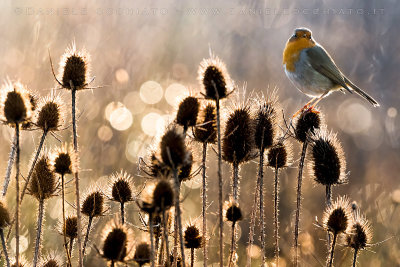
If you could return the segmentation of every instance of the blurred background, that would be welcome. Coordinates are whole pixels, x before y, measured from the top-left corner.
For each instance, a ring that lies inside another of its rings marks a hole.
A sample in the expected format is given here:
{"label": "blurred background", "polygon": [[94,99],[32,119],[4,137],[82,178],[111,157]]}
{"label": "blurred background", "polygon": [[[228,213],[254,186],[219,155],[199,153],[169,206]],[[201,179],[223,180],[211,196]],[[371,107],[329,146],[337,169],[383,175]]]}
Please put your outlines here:
{"label": "blurred background", "polygon": [[[319,103],[328,127],[338,134],[346,155],[350,183],[334,188],[334,197],[345,194],[357,203],[370,221],[374,230],[373,243],[377,243],[359,256],[359,266],[400,266],[400,244],[397,236],[399,232],[400,174],[400,82],[398,75],[400,64],[399,5],[396,0],[378,1],[369,0],[311,1],[219,1],[104,1],[70,1],[64,3],[51,1],[1,1],[0,79],[19,80],[40,96],[48,95],[56,85],[51,72],[48,50],[51,55],[57,72],[59,59],[69,45],[75,40],[78,49],[85,48],[91,57],[91,75],[97,77],[92,85],[102,87],[78,93],[79,122],[78,127],[80,145],[82,192],[95,184],[106,186],[109,175],[122,169],[133,175],[136,187],[140,189],[146,179],[138,171],[138,157],[147,159],[150,149],[158,147],[157,138],[174,118],[177,105],[182,98],[190,94],[200,97],[197,76],[198,66],[202,59],[209,56],[210,49],[226,63],[229,73],[239,88],[247,87],[247,92],[266,93],[276,87],[284,114],[290,116],[308,101],[307,97],[297,91],[285,76],[281,62],[284,45],[296,27],[309,27],[313,32],[314,39],[328,50],[344,73],[361,88],[377,99],[381,106],[376,109],[358,96],[335,93]],[[321,218],[324,205],[324,188],[314,184],[307,174],[304,180],[303,207],[301,221],[302,266],[324,266],[325,252],[325,233],[313,224],[315,217]],[[299,144],[293,141],[295,156],[294,167],[282,172],[280,209],[281,227],[281,266],[290,265],[295,202],[295,190]],[[62,236],[56,231],[61,212],[61,199],[55,198],[47,204],[43,248],[44,255],[54,251],[62,254]],[[32,257],[34,239],[37,202],[29,195],[22,205],[22,251],[29,261]],[[210,264],[217,262],[216,221],[217,201],[215,191],[217,180],[214,153],[210,153],[208,169],[210,201],[209,229],[213,229],[210,245]],[[200,222],[200,178],[185,182],[183,192],[186,197],[183,204],[184,222]],[[240,204],[249,212],[256,178],[256,162],[242,166]],[[273,258],[272,197],[272,170],[266,170],[267,255],[270,262]],[[39,132],[24,132],[22,136],[22,174],[26,175],[30,159],[40,138]],[[245,265],[249,223],[248,212],[239,226],[239,266]],[[0,170],[5,171],[13,130],[3,125],[0,129],[1,136]],[[118,209],[112,204],[108,215],[98,220],[91,235],[91,243],[101,244],[101,231]],[[351,252],[339,245],[335,259],[337,266],[350,266]],[[94,249],[89,248],[86,266],[106,266],[105,262],[99,257]],[[137,207],[133,203],[128,208],[128,220],[134,228],[141,225],[136,212]],[[258,266],[260,257],[259,240],[257,235],[256,246],[251,251],[254,266]],[[224,164],[225,192],[229,192],[230,168]],[[57,133],[59,139],[71,142],[70,129]],[[69,111],[71,99],[67,91],[59,90]],[[58,141],[50,136],[46,142],[46,149],[58,146]],[[146,234],[136,229],[134,240],[138,242],[146,238]],[[13,208],[14,196],[10,192],[7,196],[9,206]],[[72,203],[74,195],[71,185],[67,199]],[[197,265],[202,264],[202,255],[198,252]],[[200,150],[197,144],[192,144],[196,154]],[[229,244],[229,227],[225,227],[227,240]],[[227,100],[222,104],[229,107],[233,101]],[[12,182],[9,191],[16,190]],[[10,245],[11,255],[15,246]]]}

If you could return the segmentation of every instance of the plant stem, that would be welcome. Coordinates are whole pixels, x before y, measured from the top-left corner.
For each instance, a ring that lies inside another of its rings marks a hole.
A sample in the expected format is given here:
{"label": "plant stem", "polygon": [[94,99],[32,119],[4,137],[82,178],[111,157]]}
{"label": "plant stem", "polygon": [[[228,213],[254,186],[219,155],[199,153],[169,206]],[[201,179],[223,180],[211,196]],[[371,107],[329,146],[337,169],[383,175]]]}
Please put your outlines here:
{"label": "plant stem", "polygon": [[279,203],[279,181],[278,176],[279,168],[276,167],[275,170],[274,189],[274,225],[275,245],[275,250],[276,266],[278,267],[279,265],[279,220],[278,215],[279,217],[279,211],[278,207]]}
{"label": "plant stem", "polygon": [[332,266],[334,254],[335,244],[336,244],[337,234],[335,233],[334,232],[333,239],[331,247],[329,262],[327,266],[330,267]]}
{"label": "plant stem", "polygon": [[11,175],[12,167],[14,161],[16,149],[16,136],[14,136],[11,146],[10,155],[9,153],[9,158],[6,171],[6,175],[4,181],[2,196],[4,197],[6,194],[10,180]]}
{"label": "plant stem", "polygon": [[231,236],[231,245],[229,261],[228,266],[233,266],[233,256],[235,252],[236,247],[235,240],[235,229],[236,223],[234,222],[232,223]]}
{"label": "plant stem", "polygon": [[250,218],[249,238],[249,243],[247,257],[247,261],[246,266],[249,267],[251,266],[251,257],[250,253],[252,246],[254,242],[254,233],[256,217],[259,195],[260,180],[260,176],[259,175],[256,183],[256,187],[254,195],[254,200]]}
{"label": "plant stem", "polygon": [[260,149],[259,170],[259,178],[260,182],[259,183],[259,209],[260,215],[261,233],[261,250],[262,256],[261,254],[262,260],[262,266],[266,265],[265,262],[266,262],[265,253],[265,222],[264,207],[264,203],[263,198],[264,200],[263,180],[263,176],[264,158],[264,150]]}
{"label": "plant stem", "polygon": [[36,267],[38,262],[40,250],[40,244],[41,238],[42,226],[44,211],[44,201],[45,200],[41,199],[39,201],[39,207],[37,223],[37,233],[36,238],[34,255],[33,262],[33,267]]}
{"label": "plant stem", "polygon": [[178,176],[178,173],[176,168],[175,167],[173,171],[175,183],[175,189],[176,193],[175,198],[176,220],[175,222],[177,226],[177,227],[174,228],[178,230],[178,232],[180,245],[182,262],[182,266],[186,266],[185,263],[184,245],[183,240],[183,236],[181,218],[180,199],[180,184]]}
{"label": "plant stem", "polygon": [[[332,201],[332,190],[331,185],[327,185],[326,188],[326,206],[328,209],[331,205]],[[330,250],[331,238],[328,232],[327,237],[327,245],[328,251]]]}
{"label": "plant stem", "polygon": [[294,266],[297,267],[298,265],[299,258],[298,251],[298,245],[299,225],[301,204],[301,202],[302,192],[301,194],[302,180],[303,170],[304,166],[304,162],[306,154],[307,146],[308,145],[307,140],[303,143],[301,156],[299,164],[298,175],[297,196],[296,210],[295,221],[294,242],[294,253],[295,251],[294,260]]}
{"label": "plant stem", "polygon": [[82,254],[83,258],[85,255],[86,248],[89,237],[91,225],[93,220],[93,217],[91,216],[89,216],[87,229],[84,241]]}
{"label": "plant stem", "polygon": [[69,258],[73,257],[72,256],[72,254],[73,244],[74,238],[70,238],[69,249]]}
{"label": "plant stem", "polygon": [[356,249],[354,250],[353,263],[353,267],[356,267],[357,258],[358,250]]}
{"label": "plant stem", "polygon": [[233,198],[235,202],[238,202],[238,198],[239,192],[238,194],[239,188],[239,164],[236,162],[234,162],[232,166],[233,170],[233,175],[232,188],[232,192]]}
{"label": "plant stem", "polygon": [[16,222],[15,227],[16,247],[16,265],[19,266],[19,211],[20,207],[19,188],[19,184],[20,164],[20,136],[19,138],[20,132],[19,125],[17,122],[15,126],[16,144],[16,159],[15,163],[16,169],[16,203],[15,220]]}
{"label": "plant stem", "polygon": [[203,247],[203,255],[204,259],[203,262],[203,266],[206,267],[207,265],[207,232],[206,217],[207,199],[206,168],[207,147],[207,143],[205,141],[203,144],[202,165],[202,210],[203,238],[204,242]]}
{"label": "plant stem", "polygon": [[155,263],[154,265],[154,240],[153,235],[154,237],[153,228],[153,217],[151,213],[149,215],[149,222],[150,238],[151,249],[150,254],[150,259],[151,267],[154,267]]}
{"label": "plant stem", "polygon": [[123,201],[121,204],[120,202],[121,217],[122,224],[126,223],[125,222],[125,218],[124,218],[125,216],[124,205]]}
{"label": "plant stem", "polygon": [[163,226],[163,232],[165,245],[166,253],[166,258],[168,263],[169,261],[169,256],[170,258],[169,249],[168,230],[167,225],[167,221],[168,219],[165,210],[164,206],[162,203],[162,208]]}
{"label": "plant stem", "polygon": [[64,246],[66,253],[67,261],[67,265],[68,267],[72,266],[70,256],[68,252],[67,240],[66,235],[66,225],[65,206],[65,193],[64,174],[62,174],[61,177],[62,195],[62,207],[63,225],[63,234]]}
{"label": "plant stem", "polygon": [[[74,174],[75,178],[76,203],[77,221],[77,242],[79,259],[78,264],[79,267],[83,267],[83,259],[81,233],[81,216],[80,203],[79,180],[79,174],[77,169]],[[74,150],[76,154],[77,157],[78,155],[78,143],[77,136],[76,113],[76,90],[72,82],[73,81],[70,81],[72,105],[72,116],[73,132],[73,136]]]}
{"label": "plant stem", "polygon": [[191,267],[194,267],[194,248],[191,248]]}
{"label": "plant stem", "polygon": [[0,228],[0,236],[2,244],[4,254],[6,261],[6,263],[7,267],[10,267],[10,263],[7,251],[6,243],[4,237],[4,233],[2,228]]}
{"label": "plant stem", "polygon": [[218,190],[219,188],[218,195],[218,205],[219,227],[219,239],[220,267],[223,267],[223,211],[223,188],[222,173],[221,142],[220,120],[220,107],[219,98],[217,98],[216,103],[217,126],[217,135],[218,157]]}

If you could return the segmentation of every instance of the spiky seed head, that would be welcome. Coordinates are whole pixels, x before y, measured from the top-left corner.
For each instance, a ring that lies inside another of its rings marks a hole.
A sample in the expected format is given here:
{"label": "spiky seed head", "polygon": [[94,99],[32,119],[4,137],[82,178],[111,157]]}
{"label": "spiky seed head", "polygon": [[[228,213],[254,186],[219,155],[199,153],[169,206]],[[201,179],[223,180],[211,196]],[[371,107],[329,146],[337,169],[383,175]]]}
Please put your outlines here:
{"label": "spiky seed head", "polygon": [[38,200],[44,200],[49,198],[53,196],[57,189],[57,180],[52,167],[51,162],[47,154],[48,153],[43,153],[37,162],[35,166],[33,171],[29,189],[30,193]]}
{"label": "spiky seed head", "polygon": [[150,166],[149,164],[150,175],[157,178],[170,176],[169,175],[170,173],[170,170],[163,162],[159,160],[155,153],[152,153],[150,157]]}
{"label": "spiky seed head", "polygon": [[54,150],[52,154],[53,162],[54,169],[55,173],[62,175],[70,174],[76,171],[77,167],[75,153],[72,148],[73,147],[70,147],[65,143],[59,147]]}
{"label": "spiky seed head", "polygon": [[25,87],[25,86],[18,82],[10,83],[12,82],[8,82],[1,87],[2,95],[1,104],[2,112],[2,116],[4,121],[8,124],[13,125],[17,124],[22,124],[30,122],[32,114],[32,107],[29,96],[29,93]]}
{"label": "spiky seed head", "polygon": [[123,227],[118,225],[113,225],[107,233],[103,243],[103,257],[110,261],[122,261],[122,263],[127,255],[128,242],[129,242],[128,238],[128,234],[127,230]]}
{"label": "spiky seed head", "polygon": [[57,96],[50,96],[42,100],[39,106],[36,117],[36,125],[44,131],[57,131],[61,125],[63,118],[63,114],[61,98]]}
{"label": "spiky seed head", "polygon": [[199,110],[199,102],[197,98],[190,96],[182,100],[182,101],[179,105],[178,111],[177,113],[176,120],[177,124],[182,126],[186,128],[188,127],[192,127],[196,125],[197,118]]}
{"label": "spiky seed head", "polygon": [[372,228],[370,224],[366,218],[364,216],[360,214],[359,210],[357,210],[356,215],[353,221],[345,240],[346,240],[346,245],[358,251],[366,248],[371,245],[370,244],[372,239]]}
{"label": "spiky seed head", "polygon": [[194,136],[196,141],[203,143],[208,143],[212,144],[216,142],[217,135],[216,118],[216,110],[214,105],[209,103],[204,107],[202,111],[196,127],[195,126]]}
{"label": "spiky seed head", "polygon": [[171,184],[165,179],[161,179],[157,184],[154,189],[153,194],[153,204],[157,212],[162,212],[163,210],[167,210],[173,205],[174,197],[174,191],[172,188]]}
{"label": "spiky seed head", "polygon": [[75,43],[74,43],[69,47],[68,47],[66,51],[62,57],[60,63],[60,70],[61,82],[64,88],[71,89],[70,83],[71,81],[76,90],[83,89],[89,81],[89,66],[90,58],[85,50],[77,51]]}
{"label": "spiky seed head", "polygon": [[43,255],[38,265],[44,267],[57,267],[61,266],[61,263],[59,262],[62,262],[61,257],[57,252],[53,251],[51,251],[51,252],[44,256]]}
{"label": "spiky seed head", "polygon": [[179,168],[178,177],[179,181],[182,182],[188,180],[192,177],[191,174],[193,162],[193,156],[191,152],[187,152],[189,153],[189,159]]}
{"label": "spiky seed head", "polygon": [[252,130],[252,122],[248,106],[242,108],[238,108],[232,112],[229,116],[225,129],[223,137],[222,149],[224,161],[225,160],[230,163],[242,163],[249,160],[251,158],[252,150],[254,147],[254,136]]}
{"label": "spiky seed head", "polygon": [[63,231],[65,230],[66,236],[67,237],[71,239],[75,239],[77,237],[78,233],[77,221],[77,217],[75,216],[70,216],[65,219],[65,225]]}
{"label": "spiky seed head", "polygon": [[276,97],[272,96],[270,101],[263,100],[260,104],[255,117],[255,123],[254,128],[255,126],[254,134],[255,144],[256,148],[262,151],[271,147],[275,139],[277,130],[277,117],[275,104],[276,102]]}
{"label": "spiky seed head", "polygon": [[[28,93],[29,97],[29,101],[31,105],[32,114],[33,113],[34,113],[37,106],[37,99],[36,95],[31,92]],[[27,120],[22,123],[21,126],[23,130],[28,130],[32,128],[33,124],[31,120]]]}
{"label": "spiky seed head", "polygon": [[131,176],[127,173],[122,171],[120,172],[112,175],[111,192],[111,194],[112,200],[118,202],[122,204],[133,200],[133,194],[132,181]]}
{"label": "spiky seed head", "polygon": [[7,208],[4,202],[5,201],[0,201],[0,229],[2,229],[6,227],[10,224],[10,216]]}
{"label": "spiky seed head", "polygon": [[[26,259],[24,258],[26,257],[20,256],[19,261],[19,265],[18,267],[25,267],[29,266],[29,265]],[[13,262],[11,265],[11,267],[17,267],[17,266],[15,259],[11,262]]]}
{"label": "spiky seed head", "polygon": [[339,197],[332,205],[325,210],[323,218],[323,226],[325,230],[333,233],[334,234],[339,234],[347,232],[347,230],[351,222],[351,211],[350,204],[348,198],[344,197]]}
{"label": "spiky seed head", "polygon": [[308,167],[311,175],[316,182],[322,185],[329,185],[342,184],[346,182],[346,163],[343,150],[341,145],[337,139],[336,135],[331,132],[329,134],[324,128],[319,130],[315,130],[315,133],[310,136],[310,149],[308,150],[309,156],[308,155],[309,163]]}
{"label": "spiky seed head", "polygon": [[297,119],[294,126],[296,139],[300,142],[304,143],[306,141],[309,131],[312,135],[314,133],[315,129],[319,129],[323,123],[323,119],[322,115],[319,110],[318,110],[314,108],[312,109],[307,109],[303,110]]}
{"label": "spiky seed head", "polygon": [[292,148],[291,143],[290,143],[285,140],[284,142],[280,141],[271,147],[268,151],[267,157],[268,159],[268,166],[269,166],[274,169],[276,168],[280,169],[288,166],[291,164],[293,152],[292,154]]}
{"label": "spiky seed head", "polygon": [[61,266],[58,262],[58,261],[54,259],[50,259],[48,260],[41,266],[46,267],[57,267]]}
{"label": "spiky seed head", "polygon": [[179,133],[175,127],[172,127],[166,131],[161,140],[160,149],[161,147],[161,156],[163,163],[167,165],[170,169],[177,169],[187,162],[189,155],[186,148],[184,137],[183,135]]}
{"label": "spiky seed head", "polygon": [[86,195],[82,204],[81,212],[85,215],[92,218],[97,217],[103,215],[104,211],[104,195],[100,191],[96,190]]}
{"label": "spiky seed head", "polygon": [[230,201],[225,203],[224,214],[224,218],[228,221],[235,223],[238,221],[242,220],[243,217],[242,214],[241,210],[239,206],[236,202],[232,201]]}
{"label": "spiky seed head", "polygon": [[186,248],[193,249],[201,248],[203,239],[197,226],[193,225],[191,225],[187,227],[184,233],[184,244]]}
{"label": "spiky seed head", "polygon": [[150,252],[151,254],[150,246],[148,243],[144,242],[137,244],[133,260],[140,266],[142,266],[145,264],[150,263]]}

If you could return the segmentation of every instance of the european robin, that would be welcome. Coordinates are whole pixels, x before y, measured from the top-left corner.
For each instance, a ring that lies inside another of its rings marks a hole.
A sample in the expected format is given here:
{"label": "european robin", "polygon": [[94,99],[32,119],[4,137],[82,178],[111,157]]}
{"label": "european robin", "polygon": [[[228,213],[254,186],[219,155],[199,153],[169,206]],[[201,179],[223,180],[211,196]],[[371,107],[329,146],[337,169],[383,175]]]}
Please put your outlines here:
{"label": "european robin", "polygon": [[313,103],[312,108],[324,97],[335,91],[340,90],[344,93],[346,89],[349,93],[355,92],[370,102],[375,107],[380,105],[370,96],[358,87],[352,82],[342,73],[326,50],[313,39],[311,30],[305,28],[297,28],[287,42],[283,54],[283,65],[287,76],[295,86],[299,90],[308,96],[312,98],[303,109],[307,107]]}

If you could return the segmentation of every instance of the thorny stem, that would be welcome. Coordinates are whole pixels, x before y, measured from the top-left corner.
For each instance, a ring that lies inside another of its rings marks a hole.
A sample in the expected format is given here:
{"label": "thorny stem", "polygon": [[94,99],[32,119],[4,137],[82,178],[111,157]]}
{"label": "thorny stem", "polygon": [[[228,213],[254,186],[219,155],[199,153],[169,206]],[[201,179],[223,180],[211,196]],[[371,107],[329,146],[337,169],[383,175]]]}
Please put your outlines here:
{"label": "thorny stem", "polygon": [[16,248],[16,266],[19,266],[19,211],[20,207],[19,188],[19,182],[20,166],[19,168],[20,162],[20,132],[19,125],[17,122],[15,126],[16,144],[16,159],[15,163],[16,169],[16,201],[15,222],[16,220],[15,228]]}
{"label": "thorny stem", "polygon": [[149,221],[150,239],[151,248],[150,255],[150,259],[151,267],[154,267],[154,249],[154,243],[153,236],[154,238],[153,227],[153,217],[151,212],[149,215]]}
{"label": "thorny stem", "polygon": [[337,236],[337,235],[335,232],[333,235],[333,239],[331,247],[329,262],[327,266],[330,267],[331,267],[333,262],[334,252]]}
{"label": "thorny stem", "polygon": [[73,244],[74,238],[70,238],[69,247],[69,258],[71,258],[72,254]]}
{"label": "thorny stem", "polygon": [[72,266],[70,256],[68,252],[67,240],[66,235],[66,227],[65,208],[65,197],[64,178],[64,174],[62,174],[61,177],[62,195],[62,207],[63,225],[63,231],[64,247],[66,252],[67,260],[67,265],[68,267]]}
{"label": "thorny stem", "polygon": [[[259,187],[259,211],[260,215],[261,235],[261,246],[262,260],[262,264],[264,267],[266,261],[265,254],[265,224],[264,207],[264,203],[263,198],[264,200],[263,180],[263,176],[264,158],[264,151],[260,149],[259,169],[259,180],[260,178]],[[262,140],[262,146],[260,147],[263,147],[263,142]]]}
{"label": "thorny stem", "polygon": [[178,173],[176,168],[175,167],[173,171],[175,182],[175,187],[176,191],[175,200],[176,218],[177,228],[174,228],[178,230],[179,239],[181,252],[182,262],[182,266],[186,266],[185,263],[184,245],[183,240],[182,226],[181,219],[181,213],[179,195],[180,197],[180,184],[178,176]]}
{"label": "thorny stem", "polygon": [[[332,190],[331,185],[327,185],[326,188],[326,206],[328,209],[331,205],[332,201]],[[331,238],[328,232],[327,237],[327,245],[328,251],[330,250]]]}
{"label": "thorny stem", "polygon": [[125,215],[124,204],[122,201],[120,204],[121,216],[121,220],[123,225],[125,222]]}
{"label": "thorny stem", "polygon": [[223,212],[222,214],[223,206],[223,198],[222,200],[223,192],[222,170],[221,145],[220,120],[220,106],[219,99],[217,99],[216,102],[217,127],[217,134],[218,156],[218,189],[219,187],[218,196],[218,205],[219,227],[219,239],[220,267],[223,267]]}
{"label": "thorny stem", "polygon": [[40,250],[40,244],[41,238],[42,226],[44,211],[44,201],[45,200],[41,199],[39,201],[39,207],[37,223],[37,233],[36,238],[34,255],[33,262],[33,267],[35,267],[37,266]]}
{"label": "thorny stem", "polygon": [[89,216],[87,229],[84,241],[82,254],[84,258],[85,254],[86,248],[87,247],[87,243],[89,238],[90,230],[93,219],[93,217],[91,216]]}
{"label": "thorny stem", "polygon": [[279,265],[279,218],[278,220],[279,212],[278,208],[279,202],[279,183],[278,176],[279,168],[276,167],[275,170],[274,189],[274,225],[275,245],[275,252],[276,266],[278,267]]}
{"label": "thorny stem", "polygon": [[256,189],[254,195],[254,200],[250,218],[249,240],[249,243],[247,257],[247,261],[246,266],[249,267],[251,266],[251,257],[250,253],[254,240],[254,232],[256,216],[258,200],[258,193],[260,185],[260,177],[258,177],[256,184]]}
{"label": "thorny stem", "polygon": [[299,258],[298,251],[298,245],[299,225],[300,216],[301,202],[301,194],[302,178],[304,163],[307,147],[308,144],[306,140],[303,144],[301,156],[299,164],[298,176],[297,195],[297,201],[295,219],[294,243],[294,253],[295,251],[294,260],[294,266],[297,267],[298,265]]}
{"label": "thorny stem", "polygon": [[162,208],[163,226],[163,232],[165,245],[166,253],[166,258],[168,262],[169,260],[170,255],[169,252],[169,244],[168,235],[167,222],[167,218],[164,206],[162,203]]}
{"label": "thorny stem", "polygon": [[238,195],[239,185],[238,187],[239,179],[239,164],[236,162],[234,162],[232,166],[233,168],[233,175],[232,188],[232,192],[233,198],[235,202],[238,202]]}
{"label": "thorny stem", "polygon": [[8,163],[6,171],[6,175],[4,181],[2,196],[4,197],[6,194],[10,180],[11,173],[15,155],[16,149],[16,136],[14,136],[11,146]]}
{"label": "thorny stem", "polygon": [[353,261],[353,265],[351,266],[356,267],[357,257],[358,251],[356,248],[354,251]]}
{"label": "thorny stem", "polygon": [[207,198],[206,169],[206,164],[207,148],[207,144],[205,141],[203,144],[202,166],[202,210],[203,238],[204,242],[203,247],[203,256],[204,254],[203,266],[206,267],[207,265],[207,237],[206,239],[207,233],[206,216]]}
{"label": "thorny stem", "polygon": [[194,267],[194,248],[191,248],[191,267]]}
{"label": "thorny stem", "polygon": [[4,232],[2,228],[0,228],[0,236],[2,244],[4,254],[6,261],[7,267],[10,267],[10,263],[7,251],[6,243],[4,237]]}
{"label": "thorny stem", "polygon": [[229,267],[234,265],[233,262],[233,256],[235,252],[236,247],[235,240],[235,229],[236,223],[234,222],[232,223],[231,236],[231,245],[229,261],[228,265]]}
{"label": "thorny stem", "polygon": [[[79,180],[79,174],[77,169],[74,174],[75,178],[76,203],[77,221],[77,239],[78,253],[79,257],[78,266],[81,267],[83,266],[82,242],[81,231],[81,216],[80,203]],[[72,114],[73,132],[73,136],[74,150],[76,154],[77,156],[78,154],[78,143],[77,136],[76,113],[76,90],[72,82],[73,81],[70,81],[72,105]]]}

